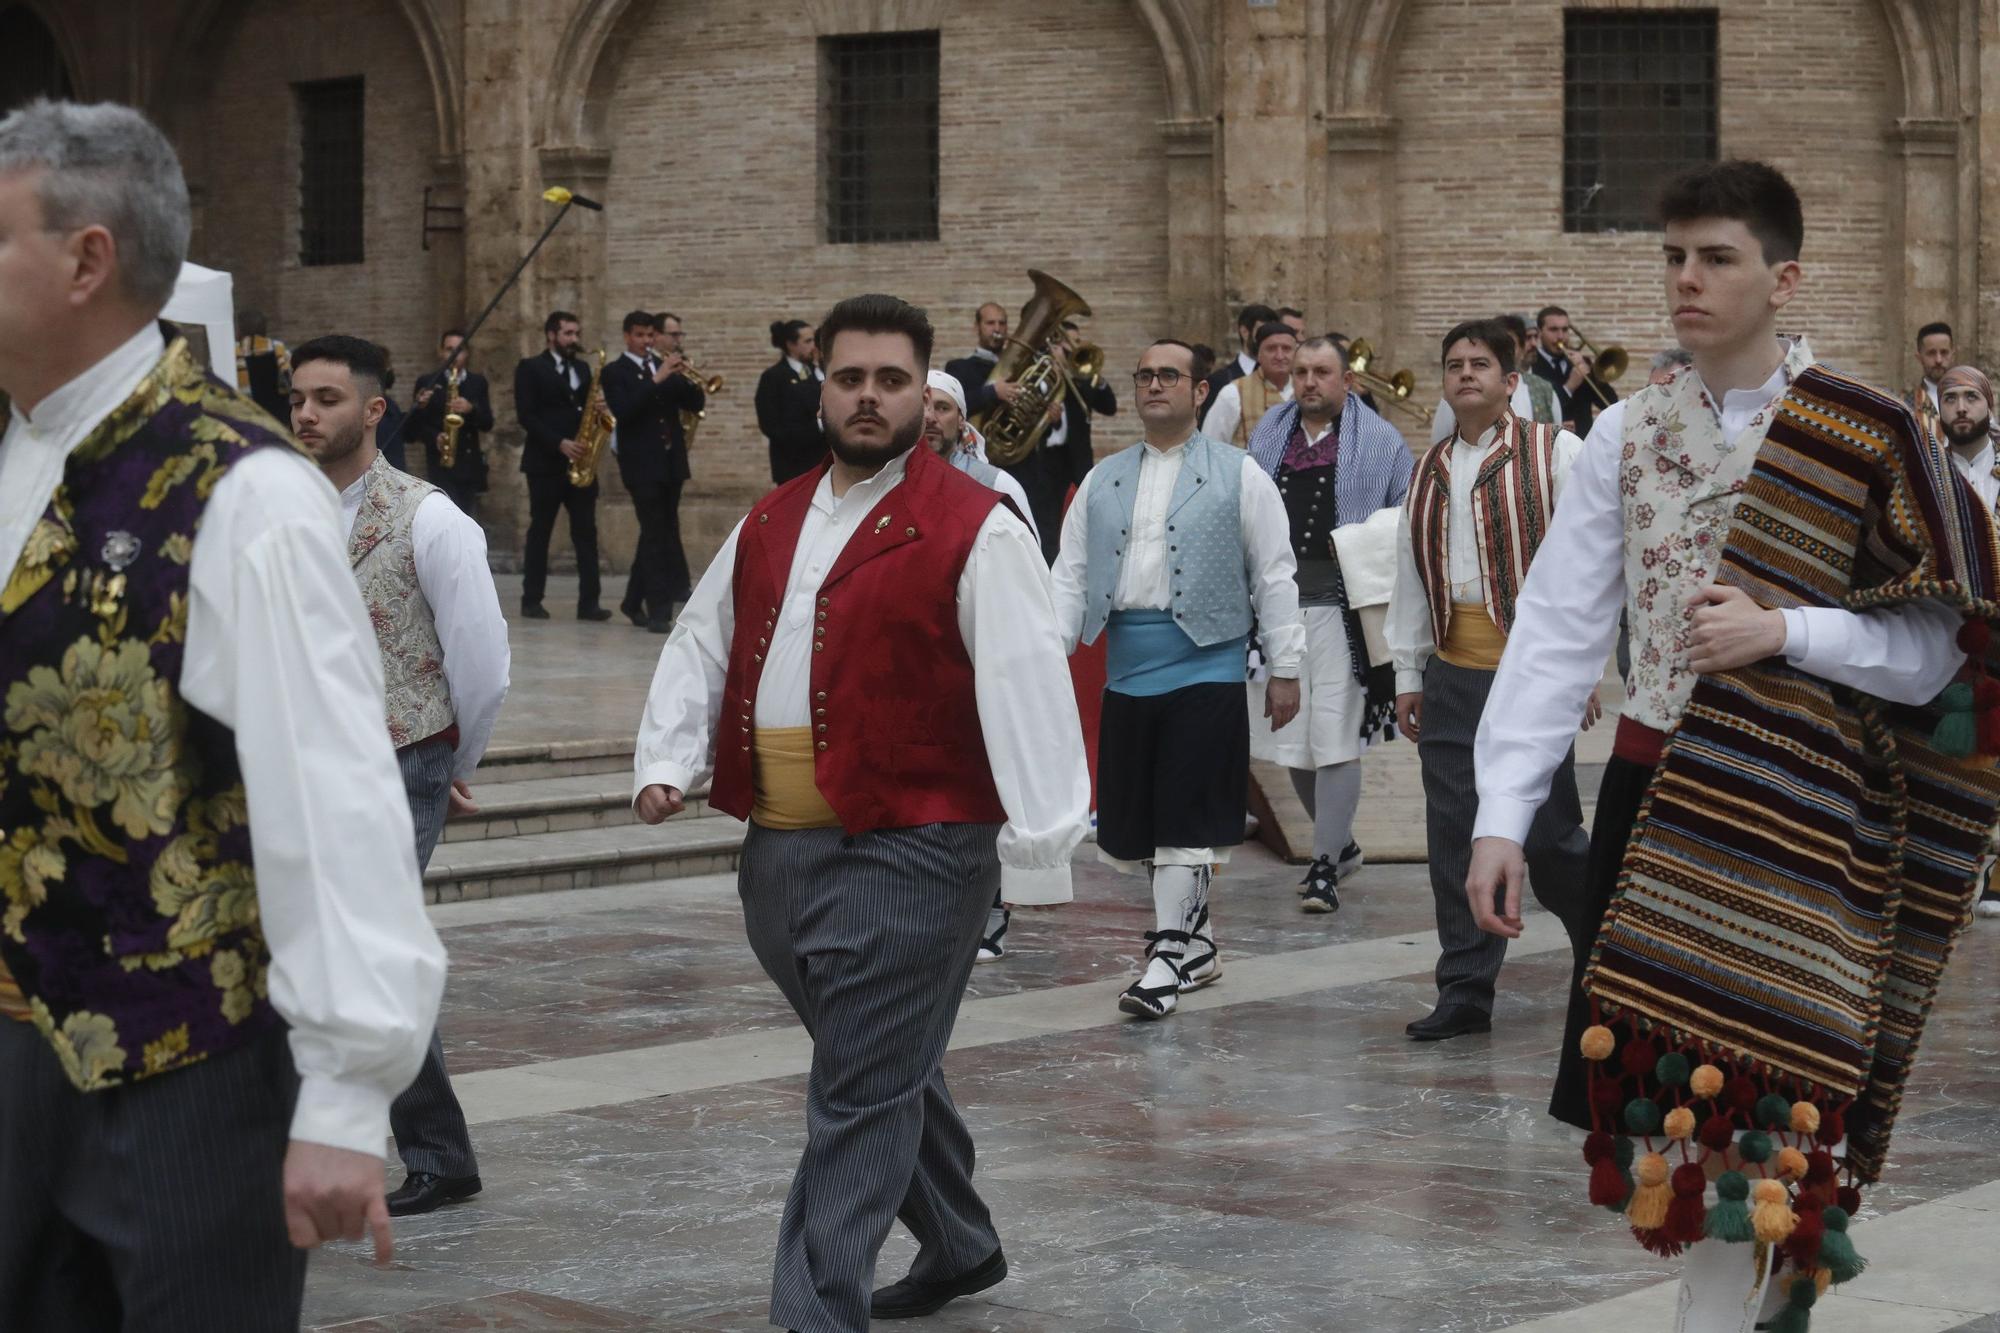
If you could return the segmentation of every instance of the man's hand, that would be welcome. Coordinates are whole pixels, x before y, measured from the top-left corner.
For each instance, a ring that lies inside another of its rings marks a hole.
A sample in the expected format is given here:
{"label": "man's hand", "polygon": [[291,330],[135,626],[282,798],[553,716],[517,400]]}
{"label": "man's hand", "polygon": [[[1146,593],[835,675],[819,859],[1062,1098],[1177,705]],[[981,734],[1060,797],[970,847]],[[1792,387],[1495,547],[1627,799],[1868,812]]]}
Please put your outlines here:
{"label": "man's hand", "polygon": [[448,802],[447,818],[456,818],[479,814],[481,808],[472,798],[469,786],[465,781],[454,779],[451,784]]}
{"label": "man's hand", "polygon": [[296,1140],[289,1143],[283,1167],[283,1199],[289,1238],[294,1246],[305,1250],[336,1239],[357,1240],[372,1232],[377,1264],[387,1264],[393,1255],[393,1237],[383,1189],[383,1164],[379,1156]]}
{"label": "man's hand", "polygon": [[1271,721],[1271,727],[1274,732],[1280,730],[1294,719],[1299,711],[1301,693],[1299,679],[1271,677],[1267,682],[1265,701],[1265,714]]}
{"label": "man's hand", "polygon": [[656,825],[683,810],[685,806],[684,794],[678,788],[654,783],[642,789],[634,806],[638,817],[644,823]]}
{"label": "man's hand", "polygon": [[992,387],[1000,402],[1012,404],[1022,391],[1018,383],[1011,381],[1002,381],[993,383]]}
{"label": "man's hand", "polygon": [[1422,692],[1397,694],[1394,703],[1394,715],[1397,727],[1403,738],[1414,743],[1420,741],[1423,700]]}
{"label": "man's hand", "polygon": [[1741,588],[1712,586],[1700,590],[1691,599],[1690,667],[1701,675],[1736,669],[1782,653],[1787,637],[1786,621],[1781,611],[1762,608]]}
{"label": "man's hand", "polygon": [[1582,722],[1582,730],[1587,732],[1602,718],[1604,710],[1600,700],[1594,688],[1585,707]]}
{"label": "man's hand", "polygon": [[1478,927],[1487,933],[1509,939],[1518,938],[1522,934],[1521,895],[1525,871],[1523,846],[1508,839],[1497,837],[1482,837],[1474,840],[1466,887],[1469,906]]}
{"label": "man's hand", "polygon": [[576,441],[572,439],[565,439],[559,443],[559,451],[567,458],[572,461],[580,461],[583,456],[582,446]]}
{"label": "man's hand", "polygon": [[446,443],[446,433],[442,431],[436,433],[434,442],[437,448],[442,451]]}
{"label": "man's hand", "polygon": [[1590,357],[1578,353],[1572,362],[1572,368],[1566,382],[1566,391],[1574,393],[1588,375],[1594,364]]}
{"label": "man's hand", "polygon": [[413,406],[420,410],[425,408],[437,390],[433,387],[422,389],[416,394]]}
{"label": "man's hand", "polygon": [[1061,421],[1064,408],[1063,402],[1059,398],[1051,401],[1046,414],[1046,419],[1052,427]]}
{"label": "man's hand", "polygon": [[473,406],[470,401],[462,397],[453,397],[448,404],[448,412],[465,416],[473,411]]}
{"label": "man's hand", "polygon": [[653,379],[656,384],[662,383],[667,379],[686,370],[687,364],[685,356],[678,352],[672,352],[663,357],[659,366],[654,374]]}

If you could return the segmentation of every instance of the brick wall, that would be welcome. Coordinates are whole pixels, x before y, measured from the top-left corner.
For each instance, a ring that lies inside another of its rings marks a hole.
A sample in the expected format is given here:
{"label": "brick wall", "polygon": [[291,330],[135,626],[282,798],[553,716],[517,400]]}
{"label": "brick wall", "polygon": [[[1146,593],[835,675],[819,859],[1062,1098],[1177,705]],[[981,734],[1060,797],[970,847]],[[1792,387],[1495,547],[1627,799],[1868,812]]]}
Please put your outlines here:
{"label": "brick wall", "polygon": [[[407,405],[409,382],[426,370],[436,341],[431,262],[420,246],[422,186],[438,146],[429,81],[404,17],[389,0],[296,0],[287,4],[238,5],[238,17],[215,28],[214,66],[204,81],[205,95],[177,118],[180,152],[198,204],[192,259],[233,272],[238,308],[260,308],[270,317],[272,334],[292,344],[336,330],[368,337],[390,347],[399,373],[398,399]],[[364,264],[302,268],[298,261],[298,128],[292,83],[358,76],[365,78]]]}
{"label": "brick wall", "polygon": [[[1395,56],[1393,113],[1398,125],[1395,210],[1396,320],[1384,361],[1415,368],[1424,401],[1435,402],[1439,383],[1435,341],[1461,317],[1557,303],[1599,343],[1621,342],[1631,350],[1635,367],[1620,391],[1642,382],[1645,359],[1673,339],[1664,309],[1658,233],[1566,235],[1561,231],[1562,7],[1548,0],[1419,0],[1411,5]],[[1884,314],[1884,284],[1901,269],[1889,262],[1891,163],[1884,137],[1895,109],[1896,62],[1878,0],[1720,0],[1720,144],[1724,155],[1763,158],[1785,170],[1801,193],[1806,217],[1805,284],[1780,326],[1808,334],[1818,354],[1863,375],[1898,384],[1915,370]]]}

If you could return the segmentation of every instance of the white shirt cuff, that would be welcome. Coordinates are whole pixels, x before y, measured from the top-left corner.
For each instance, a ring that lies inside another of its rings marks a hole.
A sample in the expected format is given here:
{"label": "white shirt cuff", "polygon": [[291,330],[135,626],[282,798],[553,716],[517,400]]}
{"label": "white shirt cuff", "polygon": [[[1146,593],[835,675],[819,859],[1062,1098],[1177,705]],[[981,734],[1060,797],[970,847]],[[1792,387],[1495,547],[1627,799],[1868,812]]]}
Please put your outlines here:
{"label": "white shirt cuff", "polygon": [[1425,673],[1422,667],[1416,668],[1398,668],[1395,674],[1395,690],[1397,694],[1422,693]]}
{"label": "white shirt cuff", "polygon": [[1786,627],[1786,640],[1781,652],[1788,664],[1802,668],[1806,666],[1811,650],[1810,622],[1803,608],[1789,608],[1781,611]]}
{"label": "white shirt cuff", "polygon": [[1502,797],[1487,797],[1480,800],[1473,830],[1473,838],[1500,837],[1524,846],[1539,804]]}
{"label": "white shirt cuff", "polygon": [[384,1158],[389,1132],[389,1098],[377,1089],[354,1082],[344,1082],[328,1076],[309,1074],[302,1077],[291,1126],[290,1138]]}
{"label": "white shirt cuff", "polygon": [[1019,868],[1003,864],[1001,868],[1001,900],[1009,905],[1036,906],[1069,903],[1073,898],[1072,874],[1069,866],[1038,869]]}
{"label": "white shirt cuff", "polygon": [[669,786],[679,790],[685,798],[689,794],[696,771],[689,766],[670,761],[663,760],[651,763],[637,771],[632,794],[632,804],[636,803],[644,789],[653,785]]}

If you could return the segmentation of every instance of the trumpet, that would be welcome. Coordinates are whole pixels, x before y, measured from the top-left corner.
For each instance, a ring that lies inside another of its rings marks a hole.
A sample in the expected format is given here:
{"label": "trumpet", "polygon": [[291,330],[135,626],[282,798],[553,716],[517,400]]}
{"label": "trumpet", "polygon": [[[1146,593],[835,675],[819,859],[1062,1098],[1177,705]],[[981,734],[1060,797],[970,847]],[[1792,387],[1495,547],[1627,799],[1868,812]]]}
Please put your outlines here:
{"label": "trumpet", "polygon": [[1368,339],[1355,339],[1348,348],[1348,366],[1356,377],[1371,388],[1386,395],[1391,406],[1397,407],[1427,425],[1432,419],[1435,411],[1410,400],[1416,385],[1414,372],[1406,368],[1397,370],[1385,377],[1370,368],[1375,354]]}
{"label": "trumpet", "polygon": [[1613,401],[1604,393],[1604,386],[1620,378],[1629,367],[1629,353],[1622,345],[1611,345],[1600,350],[1579,330],[1572,326],[1570,337],[1563,344],[1567,352],[1588,354],[1592,359],[1592,365],[1584,380],[1591,388],[1601,407],[1610,407]]}
{"label": "trumpet", "polygon": [[706,394],[712,395],[720,393],[726,385],[725,377],[720,374],[705,374],[683,353],[678,353],[683,359],[683,368],[676,373],[700,385]]}
{"label": "trumpet", "polygon": [[[440,470],[449,472],[455,465],[459,434],[465,423],[463,415],[449,410],[443,419],[445,429],[438,447]],[[459,396],[459,389],[464,377],[464,370],[455,364],[446,377],[447,403]]]}

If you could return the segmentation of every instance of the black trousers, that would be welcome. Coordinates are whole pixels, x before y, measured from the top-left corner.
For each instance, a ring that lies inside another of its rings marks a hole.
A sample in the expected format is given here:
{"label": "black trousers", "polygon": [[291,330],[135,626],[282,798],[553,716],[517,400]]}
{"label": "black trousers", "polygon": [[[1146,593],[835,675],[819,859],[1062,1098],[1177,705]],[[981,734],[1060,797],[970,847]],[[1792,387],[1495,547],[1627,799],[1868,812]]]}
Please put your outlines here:
{"label": "black trousers", "polygon": [[1655,768],[1614,756],[1607,762],[1594,817],[1588,865],[1580,896],[1570,904],[1573,974],[1567,1016],[1550,1108],[1551,1116],[1582,1129],[1591,1128],[1587,1065],[1577,1048],[1582,1034],[1592,1021],[1589,1002],[1581,988],[1581,981],[1618,880],[1622,862]]}
{"label": "black trousers", "polygon": [[581,489],[571,486],[566,475],[527,475],[530,506],[530,517],[524,556],[523,603],[538,604],[543,600],[547,579],[549,545],[559,510],[568,509],[569,530],[578,565],[578,609],[592,609],[600,603],[600,586],[595,509],[598,489],[595,485]]}
{"label": "black trousers", "polygon": [[283,1209],[282,1170],[298,1083],[284,1031],[275,1031],[226,1054],[125,1086],[89,1093],[76,1092],[48,1043],[28,1024],[0,1018],[0,1329],[30,1333],[296,1333],[300,1318],[307,1254],[289,1243]]}
{"label": "black trousers", "polygon": [[641,530],[622,607],[629,612],[657,620],[670,617],[675,603],[684,604],[691,595],[690,572],[680,532],[678,509],[684,482],[678,478],[628,487]]}
{"label": "black trousers", "polygon": [[1158,695],[1133,696],[1107,689],[1102,697],[1098,772],[1099,848],[1122,862],[1152,859],[1158,847],[1227,847],[1243,842],[1250,756],[1248,716],[1242,684],[1200,683]]}

